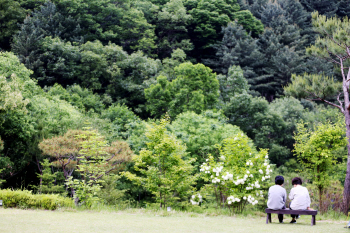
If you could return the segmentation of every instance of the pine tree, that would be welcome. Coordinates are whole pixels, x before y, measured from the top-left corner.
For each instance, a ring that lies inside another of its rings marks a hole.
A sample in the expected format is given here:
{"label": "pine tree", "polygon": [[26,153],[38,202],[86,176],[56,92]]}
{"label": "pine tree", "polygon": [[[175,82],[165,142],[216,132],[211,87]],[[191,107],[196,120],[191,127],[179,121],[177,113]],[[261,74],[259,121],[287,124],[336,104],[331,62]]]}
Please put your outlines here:
{"label": "pine tree", "polygon": [[289,24],[296,24],[300,29],[304,30],[312,27],[311,22],[311,14],[305,10],[301,3],[297,0],[278,0],[278,3],[285,13],[284,15],[286,18]]}
{"label": "pine tree", "polygon": [[312,12],[317,11],[320,13],[318,14],[324,15],[327,17],[331,17],[335,16],[336,12],[337,12],[339,7],[340,1],[336,0],[300,0],[301,3],[305,8],[308,12]]}
{"label": "pine tree", "polygon": [[222,29],[223,37],[221,42],[213,46],[216,50],[216,59],[206,59],[204,63],[214,68],[214,70],[220,73],[227,74],[229,67],[233,65],[239,65],[242,69],[246,78],[249,79],[256,76],[259,69],[263,64],[264,60],[264,56],[259,52],[258,48],[257,39],[252,38],[243,28],[243,27],[234,22],[227,24],[227,27]]}
{"label": "pine tree", "polygon": [[35,26],[34,22],[30,16],[27,16],[24,22],[21,26],[21,30],[14,36],[14,41],[12,45],[12,51],[17,55],[19,59],[28,69],[32,70],[37,73],[37,69],[42,65],[42,61],[40,59],[41,56],[40,45],[41,40],[44,38],[44,35],[40,29]]}
{"label": "pine tree", "polygon": [[350,17],[350,1],[348,0],[344,0],[340,1],[337,13],[336,14],[340,17],[346,17],[344,16]]}
{"label": "pine tree", "polygon": [[32,14],[32,16],[27,16],[23,23],[19,32],[14,36],[14,40],[12,46],[12,50],[19,58],[22,63],[24,63],[27,68],[33,70],[35,78],[42,79],[46,76],[43,58],[45,52],[42,47],[42,43],[45,37],[58,37],[64,40],[78,41],[82,42],[84,37],[80,36],[80,28],[79,23],[70,17],[65,17],[56,11],[55,5],[51,2],[46,2],[39,10],[35,10]]}
{"label": "pine tree", "polygon": [[241,9],[245,10],[249,10],[256,18],[260,19],[261,17],[260,15],[262,10],[266,5],[269,1],[267,0],[239,0],[238,2],[241,8]]}
{"label": "pine tree", "polygon": [[297,25],[289,24],[286,11],[277,3],[268,3],[261,13],[261,20],[266,27],[264,33],[259,38],[259,49],[265,58],[264,66],[259,74],[259,75],[248,81],[252,84],[252,89],[258,91],[270,101],[274,99],[275,95],[279,95],[283,94],[282,86],[287,84],[289,81],[292,73],[301,73],[305,71],[303,64],[304,59],[303,55],[306,44],[305,45],[306,38],[300,35],[300,29]]}
{"label": "pine tree", "polygon": [[[44,159],[40,164],[42,165],[41,173],[37,175],[40,180],[40,183],[38,187],[38,192],[41,193],[63,193],[66,191],[63,184],[64,180],[63,174],[61,180],[59,176],[61,173],[58,172],[52,173],[52,163],[50,163],[48,159]],[[62,184],[60,185],[57,184],[59,180],[60,180]]]}

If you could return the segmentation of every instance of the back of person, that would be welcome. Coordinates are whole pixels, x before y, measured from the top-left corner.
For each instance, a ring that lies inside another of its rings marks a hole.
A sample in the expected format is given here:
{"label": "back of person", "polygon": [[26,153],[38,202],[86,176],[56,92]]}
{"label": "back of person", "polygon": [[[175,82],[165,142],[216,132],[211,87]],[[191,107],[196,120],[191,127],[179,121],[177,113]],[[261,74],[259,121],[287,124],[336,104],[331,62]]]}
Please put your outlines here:
{"label": "back of person", "polygon": [[[307,188],[302,186],[302,181],[300,177],[296,177],[292,179],[292,183],[293,187],[289,195],[289,199],[291,200],[290,207],[290,209],[295,210],[312,210],[310,207],[311,202]],[[292,220],[290,223],[296,223],[296,218],[298,218],[298,215],[295,215],[291,214]]]}
{"label": "back of person", "polygon": [[306,210],[310,205],[310,199],[309,194],[307,188],[300,185],[296,185],[298,186],[292,188],[290,192],[289,197],[292,201],[290,205],[290,208],[294,210]]}
{"label": "back of person", "polygon": [[268,197],[267,207],[270,209],[276,210],[285,208],[286,196],[287,198],[286,190],[280,185],[274,185],[269,188]]}
{"label": "back of person", "polygon": [[[287,196],[286,191],[283,187],[282,187],[284,183],[284,179],[283,176],[276,176],[275,179],[275,185],[270,187],[269,189],[268,196],[268,200],[267,205],[269,209],[277,210],[281,209],[285,209],[285,204]],[[282,223],[283,223],[283,214],[278,214],[279,222]]]}

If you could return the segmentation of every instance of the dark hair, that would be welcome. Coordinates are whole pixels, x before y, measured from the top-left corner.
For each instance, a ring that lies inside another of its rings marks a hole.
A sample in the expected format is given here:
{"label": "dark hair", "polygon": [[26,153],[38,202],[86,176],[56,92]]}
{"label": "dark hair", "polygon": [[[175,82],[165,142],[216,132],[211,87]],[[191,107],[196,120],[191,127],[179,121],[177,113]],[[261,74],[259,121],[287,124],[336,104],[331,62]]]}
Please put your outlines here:
{"label": "dark hair", "polygon": [[302,185],[302,181],[301,178],[297,177],[296,177],[292,179],[292,185]]}
{"label": "dark hair", "polygon": [[284,177],[282,176],[276,176],[275,179],[275,184],[278,185],[282,185],[284,182]]}

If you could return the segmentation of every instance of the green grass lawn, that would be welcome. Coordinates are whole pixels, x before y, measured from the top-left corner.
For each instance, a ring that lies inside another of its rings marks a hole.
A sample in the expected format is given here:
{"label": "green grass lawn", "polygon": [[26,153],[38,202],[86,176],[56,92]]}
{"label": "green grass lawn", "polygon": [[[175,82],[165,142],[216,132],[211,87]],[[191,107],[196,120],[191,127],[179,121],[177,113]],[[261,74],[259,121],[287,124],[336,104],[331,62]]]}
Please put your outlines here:
{"label": "green grass lawn", "polygon": [[117,212],[101,211],[67,211],[59,210],[55,211],[35,210],[7,209],[0,208],[0,233],[16,232],[78,232],[163,232],[248,232],[294,232],[298,233],[321,232],[349,232],[349,229],[345,229],[346,221],[339,221],[326,220],[318,221],[316,226],[310,226],[311,220],[311,216],[301,216],[297,224],[289,224],[290,218],[284,220],[289,223],[279,224],[277,219],[277,215],[273,215],[272,224],[265,224],[265,217],[247,217],[209,216],[191,213],[172,212],[169,214],[165,212],[156,212],[141,210],[130,210]]}

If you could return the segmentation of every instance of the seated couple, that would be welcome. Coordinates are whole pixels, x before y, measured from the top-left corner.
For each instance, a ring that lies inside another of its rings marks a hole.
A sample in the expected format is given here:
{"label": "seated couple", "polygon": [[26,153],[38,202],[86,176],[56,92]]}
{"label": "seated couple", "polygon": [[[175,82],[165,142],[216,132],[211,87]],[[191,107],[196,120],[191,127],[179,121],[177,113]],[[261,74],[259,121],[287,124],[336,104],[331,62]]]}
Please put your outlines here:
{"label": "seated couple", "polygon": [[[292,181],[293,188],[290,190],[289,198],[291,201],[289,208],[293,210],[313,210],[309,207],[311,202],[307,188],[302,186],[302,181],[300,177],[295,177]],[[286,208],[286,202],[287,194],[285,188],[283,188],[284,180],[283,176],[276,176],[275,181],[275,185],[269,188],[267,205],[269,209],[277,210]],[[279,222],[283,224],[283,214],[278,214]],[[292,219],[291,223],[296,223],[297,215],[291,215]]]}

